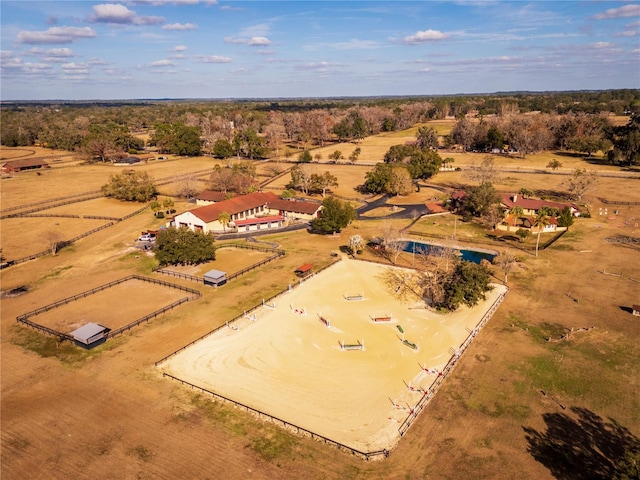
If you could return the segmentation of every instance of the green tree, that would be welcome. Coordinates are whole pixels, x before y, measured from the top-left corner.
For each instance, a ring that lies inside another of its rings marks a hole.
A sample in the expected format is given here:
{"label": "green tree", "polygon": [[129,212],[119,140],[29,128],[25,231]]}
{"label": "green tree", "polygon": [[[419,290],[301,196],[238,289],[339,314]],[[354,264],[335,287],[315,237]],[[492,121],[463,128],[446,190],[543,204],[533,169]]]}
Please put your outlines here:
{"label": "green tree", "polygon": [[520,228],[515,232],[516,234],[519,238],[521,243],[524,243],[531,233],[529,229]]}
{"label": "green tree", "polygon": [[321,211],[320,209],[319,217],[311,222],[312,230],[319,233],[330,233],[339,232],[357,218],[355,208],[349,203],[334,197],[326,197],[323,201]]}
{"label": "green tree", "polygon": [[301,163],[308,163],[312,161],[312,156],[308,149],[307,151],[306,149],[298,155],[298,161]]}
{"label": "green tree", "polygon": [[563,164],[559,161],[556,159],[551,159],[546,166],[546,168],[549,168],[555,171],[559,168],[561,168]]}
{"label": "green tree", "polygon": [[334,152],[328,155],[328,157],[331,161],[332,159],[334,163],[338,163],[340,160],[344,159],[344,157],[341,151],[337,150],[334,151]]}
{"label": "green tree", "polygon": [[215,259],[215,255],[214,236],[200,231],[193,231],[184,226],[179,229],[171,228],[161,230],[158,234],[154,251],[156,258],[161,266],[168,265],[188,265],[204,263]]}
{"label": "green tree", "polygon": [[173,199],[169,198],[165,198],[162,203],[162,207],[165,209],[165,213],[168,214],[175,212],[174,207],[175,207],[175,203]]}
{"label": "green tree", "polygon": [[558,226],[568,228],[573,225],[574,221],[574,217],[569,206],[565,206],[560,212],[557,219],[558,223]]}
{"label": "green tree", "polygon": [[624,457],[616,463],[614,477],[613,475],[613,480],[640,480],[640,445],[637,445],[636,448],[629,448],[625,453]]}
{"label": "green tree", "polygon": [[349,161],[352,163],[356,163],[361,153],[361,148],[357,146],[349,157]]}
{"label": "green tree", "polygon": [[535,193],[531,190],[523,187],[518,192],[518,194],[525,198],[529,198],[533,196],[534,194]]}
{"label": "green tree", "polygon": [[162,206],[158,200],[153,200],[150,204],[150,208],[154,214],[154,216],[157,216],[159,211],[162,209]]}
{"label": "green tree", "polygon": [[311,174],[310,180],[311,182],[311,189],[315,191],[321,191],[322,197],[324,198],[326,194],[326,190],[331,187],[337,187],[338,185],[337,177],[332,174],[328,171],[326,171],[322,174]]}
{"label": "green tree", "polygon": [[465,305],[470,307],[474,306],[481,300],[486,298],[486,293],[492,289],[490,285],[490,273],[487,267],[475,263],[459,260],[452,274],[444,281],[444,298],[442,302],[436,306],[440,308],[444,308],[451,311],[455,310],[461,305]]}
{"label": "green tree", "polygon": [[418,128],[416,135],[416,143],[418,147],[422,150],[433,149],[437,149],[438,145],[438,137],[436,131],[431,127],[422,126]]}
{"label": "green tree", "polygon": [[161,153],[170,153],[175,155],[192,156],[200,155],[202,146],[201,133],[199,127],[186,126],[184,123],[168,124],[161,123],[156,125],[155,133],[151,136],[150,141],[151,145],[156,145]]}
{"label": "green tree", "polygon": [[476,187],[472,187],[468,188],[462,202],[462,209],[467,215],[479,217],[485,215],[493,205],[499,203],[499,198],[495,189],[491,183],[483,183]]}
{"label": "green tree", "polygon": [[631,117],[627,125],[612,128],[607,132],[607,136],[613,145],[613,149],[607,153],[610,163],[625,163],[629,166],[640,164],[640,113],[634,113]]}
{"label": "green tree", "polygon": [[226,228],[229,223],[231,219],[231,215],[228,212],[224,211],[219,214],[217,220],[223,225],[223,229],[225,233],[226,232]]}
{"label": "green tree", "polygon": [[224,159],[232,157],[234,155],[234,151],[233,147],[229,141],[224,139],[220,139],[215,142],[212,152],[214,157]]}
{"label": "green tree", "polygon": [[111,175],[107,184],[103,185],[101,189],[105,196],[127,201],[147,202],[156,196],[158,192],[155,184],[155,180],[146,172],[139,172],[132,170],[128,170],[118,174]]}
{"label": "green tree", "polygon": [[386,193],[386,190],[391,178],[392,169],[390,164],[384,163],[377,163],[374,168],[365,174],[365,181],[363,185],[363,190],[367,192],[376,194],[381,193]]}

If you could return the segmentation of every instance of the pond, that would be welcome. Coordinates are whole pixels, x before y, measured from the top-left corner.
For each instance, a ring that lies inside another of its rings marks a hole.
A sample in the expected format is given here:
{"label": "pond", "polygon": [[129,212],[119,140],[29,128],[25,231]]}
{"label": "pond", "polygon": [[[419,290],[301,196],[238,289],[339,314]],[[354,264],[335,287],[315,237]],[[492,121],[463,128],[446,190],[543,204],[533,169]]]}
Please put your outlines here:
{"label": "pond", "polygon": [[[482,260],[486,260],[490,262],[497,256],[497,252],[492,252],[488,250],[456,249],[460,252],[460,256],[463,260],[475,263],[480,264]],[[405,241],[406,245],[403,251],[411,253],[426,253],[429,255],[434,255],[443,248],[442,246],[418,241]]]}

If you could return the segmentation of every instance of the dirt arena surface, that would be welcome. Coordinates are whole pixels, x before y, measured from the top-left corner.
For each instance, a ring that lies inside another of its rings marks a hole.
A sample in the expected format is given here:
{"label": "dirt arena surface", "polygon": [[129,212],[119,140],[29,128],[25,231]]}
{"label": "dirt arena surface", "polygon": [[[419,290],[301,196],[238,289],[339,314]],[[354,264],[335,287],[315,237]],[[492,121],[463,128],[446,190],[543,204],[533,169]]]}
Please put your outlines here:
{"label": "dirt arena surface", "polygon": [[[404,407],[414,406],[422,394],[406,387],[426,389],[434,382],[436,375],[422,370],[421,366],[442,370],[456,350],[476,327],[483,315],[505,289],[498,285],[487,296],[487,300],[473,308],[463,308],[453,313],[441,315],[429,311],[416,304],[401,303],[379,277],[387,267],[372,263],[344,259],[276,299],[274,308],[263,307],[252,313],[256,319],[243,319],[195,344],[163,363],[161,369],[176,377],[361,451],[367,452],[393,448],[399,439],[398,427],[408,413]],[[402,326],[407,339],[420,347],[417,351],[402,343],[397,325]],[[353,344],[364,343],[364,350],[342,351],[340,343]],[[390,323],[374,323],[370,317],[392,316]],[[343,295],[358,295],[362,292],[365,300],[347,301]],[[320,315],[331,322],[328,328],[320,319]]]}

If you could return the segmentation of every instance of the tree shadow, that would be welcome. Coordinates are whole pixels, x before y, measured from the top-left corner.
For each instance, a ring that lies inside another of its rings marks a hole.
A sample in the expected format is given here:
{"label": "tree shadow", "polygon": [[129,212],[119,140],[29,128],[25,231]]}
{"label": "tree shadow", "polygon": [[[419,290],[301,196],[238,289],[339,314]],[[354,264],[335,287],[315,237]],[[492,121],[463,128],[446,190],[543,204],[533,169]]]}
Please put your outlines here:
{"label": "tree shadow", "polygon": [[543,418],[547,427],[544,433],[529,427],[523,427],[526,439],[529,445],[528,450],[535,459],[549,469],[554,478],[562,480],[598,480],[612,479],[617,470],[617,464],[624,456],[626,452],[640,447],[640,440],[626,428],[611,419],[605,420],[587,409],[572,406],[571,413],[544,413]]}
{"label": "tree shadow", "polygon": [[633,314],[633,309],[631,307],[625,306],[619,306],[619,307],[621,310],[626,312],[630,314]]}

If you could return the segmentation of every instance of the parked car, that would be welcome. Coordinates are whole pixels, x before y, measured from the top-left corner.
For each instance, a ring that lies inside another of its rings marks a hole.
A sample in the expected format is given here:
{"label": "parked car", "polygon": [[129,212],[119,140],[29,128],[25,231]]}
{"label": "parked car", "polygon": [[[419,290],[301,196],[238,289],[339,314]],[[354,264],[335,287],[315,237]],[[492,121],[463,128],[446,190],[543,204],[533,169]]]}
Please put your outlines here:
{"label": "parked car", "polygon": [[136,240],[141,241],[151,242],[156,240],[156,235],[155,234],[147,233],[142,235]]}

